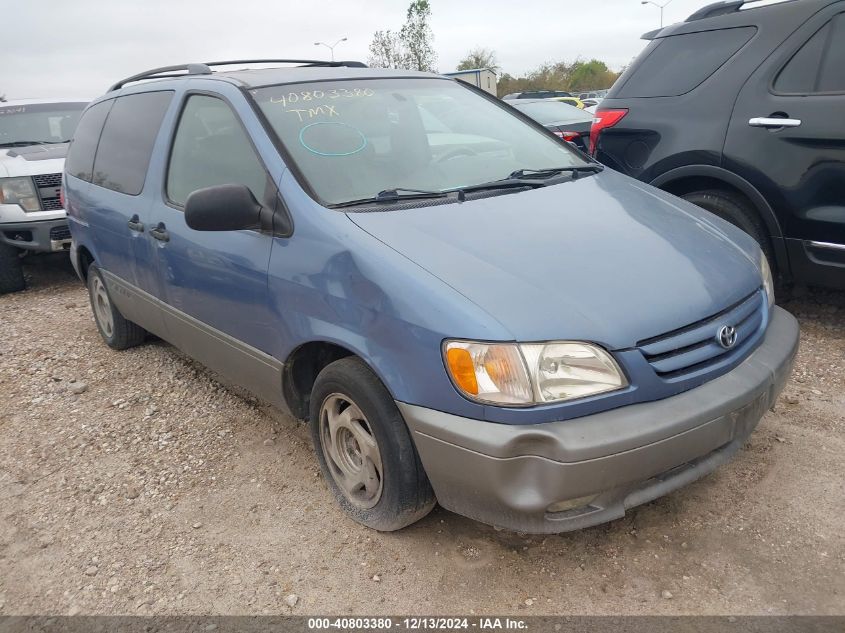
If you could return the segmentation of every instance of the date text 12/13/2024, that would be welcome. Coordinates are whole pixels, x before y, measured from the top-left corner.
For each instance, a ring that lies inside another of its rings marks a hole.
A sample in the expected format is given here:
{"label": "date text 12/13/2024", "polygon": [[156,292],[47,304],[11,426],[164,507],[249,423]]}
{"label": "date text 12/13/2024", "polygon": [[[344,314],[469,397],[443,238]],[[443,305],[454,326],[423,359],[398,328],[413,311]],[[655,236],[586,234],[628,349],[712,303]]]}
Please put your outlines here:
{"label": "date text 12/13/2024", "polygon": [[491,617],[468,618],[460,617],[405,617],[401,618],[379,617],[370,618],[366,617],[320,618],[308,618],[307,626],[309,630],[329,630],[333,629],[350,630],[386,630],[395,629],[418,630],[469,630],[473,629],[481,631],[510,630],[524,630],[528,628],[526,621],[522,619]]}

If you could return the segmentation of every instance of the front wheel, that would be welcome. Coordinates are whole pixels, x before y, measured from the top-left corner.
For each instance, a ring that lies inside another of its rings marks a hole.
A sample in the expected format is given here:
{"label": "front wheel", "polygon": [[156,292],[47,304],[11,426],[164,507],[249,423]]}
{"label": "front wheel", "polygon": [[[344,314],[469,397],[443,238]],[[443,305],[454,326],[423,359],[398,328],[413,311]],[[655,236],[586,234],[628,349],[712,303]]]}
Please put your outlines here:
{"label": "front wheel", "polygon": [[388,391],[371,370],[359,358],[347,357],[330,364],[319,373],[311,392],[310,429],[316,453],[325,480],[340,505],[351,518],[368,527],[381,531],[395,531],[415,522],[431,512],[436,500],[404,421]]}
{"label": "front wheel", "polygon": [[123,350],[140,344],[145,340],[146,331],[138,325],[124,317],[113,304],[101,273],[95,264],[91,264],[88,269],[87,276],[87,282],[92,310],[99,333],[108,346],[117,350]]}

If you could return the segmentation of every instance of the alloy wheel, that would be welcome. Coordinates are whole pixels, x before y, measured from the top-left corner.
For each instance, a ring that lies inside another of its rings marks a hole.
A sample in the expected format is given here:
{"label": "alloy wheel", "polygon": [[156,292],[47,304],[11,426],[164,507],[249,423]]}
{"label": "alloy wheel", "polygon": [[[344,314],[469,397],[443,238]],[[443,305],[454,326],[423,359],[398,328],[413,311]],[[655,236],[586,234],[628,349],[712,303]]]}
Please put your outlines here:
{"label": "alloy wheel", "polygon": [[113,337],[114,329],[114,321],[109,298],[102,280],[98,276],[93,280],[92,299],[93,309],[95,317],[103,332],[107,338]]}
{"label": "alloy wheel", "polygon": [[320,410],[319,427],[322,450],[329,470],[335,482],[350,502],[359,508],[368,509],[376,505],[381,497],[383,489],[383,467],[379,447],[370,425],[360,408],[346,396],[338,393],[333,393],[324,400]]}

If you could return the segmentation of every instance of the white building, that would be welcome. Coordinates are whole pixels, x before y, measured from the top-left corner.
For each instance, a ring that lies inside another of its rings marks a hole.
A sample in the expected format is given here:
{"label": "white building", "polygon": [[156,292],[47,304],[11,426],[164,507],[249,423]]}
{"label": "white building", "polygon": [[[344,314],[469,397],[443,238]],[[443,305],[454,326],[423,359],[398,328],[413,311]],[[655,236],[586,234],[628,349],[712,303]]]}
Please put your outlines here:
{"label": "white building", "polygon": [[483,68],[481,69],[474,69],[443,73],[446,76],[450,76],[480,88],[497,97],[497,73],[493,70],[489,68]]}

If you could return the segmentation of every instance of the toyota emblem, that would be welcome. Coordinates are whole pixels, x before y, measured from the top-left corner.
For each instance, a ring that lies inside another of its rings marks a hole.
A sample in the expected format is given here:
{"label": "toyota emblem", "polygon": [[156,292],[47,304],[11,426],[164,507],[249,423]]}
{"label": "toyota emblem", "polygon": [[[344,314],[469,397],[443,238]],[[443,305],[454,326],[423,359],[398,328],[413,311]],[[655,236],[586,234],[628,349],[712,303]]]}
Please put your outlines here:
{"label": "toyota emblem", "polygon": [[737,331],[735,327],[730,325],[726,325],[721,327],[718,331],[716,338],[719,344],[725,349],[730,349],[735,346],[737,339]]}

